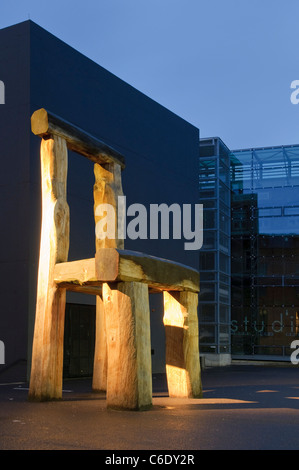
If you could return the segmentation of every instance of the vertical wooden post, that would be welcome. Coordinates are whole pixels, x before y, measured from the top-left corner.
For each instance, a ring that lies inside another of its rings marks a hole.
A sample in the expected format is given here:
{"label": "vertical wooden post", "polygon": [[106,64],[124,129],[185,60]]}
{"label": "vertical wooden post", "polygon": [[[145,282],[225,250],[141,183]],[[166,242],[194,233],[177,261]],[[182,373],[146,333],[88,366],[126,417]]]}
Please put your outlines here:
{"label": "vertical wooden post", "polygon": [[190,292],[167,292],[163,292],[164,300],[164,316],[163,321],[165,326],[166,344],[166,368],[169,396],[174,397],[187,397],[192,398],[197,397],[201,397],[202,393],[199,352],[198,335],[198,321],[197,314],[198,294]]}
{"label": "vertical wooden post", "polygon": [[114,223],[116,230],[114,239],[96,237],[96,251],[102,248],[113,248],[124,249],[124,240],[118,238],[118,197],[123,195],[121,176],[121,165],[114,163],[102,165],[98,164],[94,165],[95,182],[94,189],[94,208],[95,220],[96,226],[101,217],[97,213],[97,208],[102,204],[110,204],[114,209],[115,218]]}
{"label": "vertical wooden post", "polygon": [[[115,216],[114,223],[116,231],[114,239],[96,237],[96,251],[102,248],[115,248],[124,249],[124,239],[118,239],[118,209],[117,205],[118,201],[118,196],[123,196],[121,177],[121,166],[115,163],[103,165],[95,164],[94,167],[95,180],[94,191],[94,210],[95,224],[97,224],[100,218],[97,213],[97,209],[100,204],[110,204],[114,209]],[[105,391],[107,386],[107,353],[106,330],[105,314],[104,309],[103,302],[100,296],[96,297],[96,334],[93,379],[92,389],[96,391]]]}
{"label": "vertical wooden post", "polygon": [[66,199],[67,166],[68,162],[66,141],[57,136],[41,140],[41,171],[42,193],[42,221],[38,278],[36,313],[33,345],[29,399],[34,400],[39,400],[57,399],[62,397],[63,359],[63,346],[66,290],[57,288],[53,280],[54,267],[56,263],[67,261],[69,248],[69,210]]}
{"label": "vertical wooden post", "polygon": [[107,385],[107,359],[108,361],[107,352],[106,323],[104,307],[103,301],[101,296],[97,294],[96,299],[96,315],[95,336],[95,340],[94,361],[93,370],[92,389],[95,391],[106,391]]}
{"label": "vertical wooden post", "polygon": [[107,407],[135,410],[145,409],[150,407],[152,403],[152,383],[151,360],[150,327],[150,318],[148,292],[147,285],[137,282],[120,283],[113,289],[107,284],[103,284],[103,300],[105,308],[107,331],[108,363],[107,386]]}

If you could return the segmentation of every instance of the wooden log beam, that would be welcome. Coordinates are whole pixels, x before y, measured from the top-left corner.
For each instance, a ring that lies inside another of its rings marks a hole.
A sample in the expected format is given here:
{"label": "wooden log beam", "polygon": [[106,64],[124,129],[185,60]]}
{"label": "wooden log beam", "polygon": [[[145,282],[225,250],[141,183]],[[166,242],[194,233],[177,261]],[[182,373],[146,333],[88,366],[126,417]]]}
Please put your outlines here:
{"label": "wooden log beam", "polygon": [[102,282],[96,278],[95,262],[95,258],[86,259],[67,262],[57,263],[54,268],[54,280],[57,284],[61,286],[65,285],[74,286],[101,286]]}
{"label": "wooden log beam", "polygon": [[95,285],[97,286],[89,285],[81,285],[68,283],[64,284],[65,283],[59,283],[59,288],[65,289],[65,290],[78,293],[82,293],[82,294],[99,296],[102,295],[102,284],[101,286]]}
{"label": "wooden log beam", "polygon": [[73,286],[100,286],[106,282],[112,283],[119,282],[139,282],[147,284],[149,288],[159,291],[182,291],[199,292],[199,272],[192,268],[175,262],[128,250],[121,250],[110,248],[99,249],[94,258],[89,259],[56,264],[54,271],[54,279],[57,284],[67,288]]}
{"label": "wooden log beam", "polygon": [[106,282],[103,286],[103,301],[105,310],[107,338],[108,360],[107,385],[107,406],[111,408],[117,408],[131,410],[139,410],[149,408],[152,403],[152,381],[150,327],[150,319],[148,289],[146,285],[138,282],[124,282],[111,288]]}
{"label": "wooden log beam", "polygon": [[197,309],[198,301],[198,294],[191,292],[163,292],[164,304],[164,313],[163,322],[165,326],[166,348],[166,369],[169,397],[175,397],[193,398],[202,396],[202,391],[200,365],[198,327]]}
{"label": "wooden log beam", "polygon": [[149,287],[161,291],[166,290],[199,292],[199,271],[179,263],[133,251],[113,249],[103,249],[97,251],[95,260],[96,268],[96,278],[106,282],[117,282],[121,281],[132,282],[142,282],[148,284]]}
{"label": "wooden log beam", "polygon": [[[118,198],[123,196],[121,173],[121,168],[119,164],[113,163],[105,166],[97,164],[94,165],[95,182],[93,191],[94,197],[94,215],[96,230],[96,252],[101,249],[110,248],[115,248],[124,249],[124,239],[117,238],[119,230],[118,229],[119,218]],[[102,205],[108,205],[113,207],[113,221],[111,221],[111,225],[115,227],[114,238],[108,238],[106,233],[101,230],[102,227],[101,220],[107,222],[100,209]]]}
{"label": "wooden log beam", "polygon": [[[95,163],[94,168],[95,182],[93,190],[94,200],[94,217],[96,230],[96,239],[95,244],[96,252],[101,249],[110,248],[124,248],[124,240],[116,238],[108,238],[101,228],[102,218],[97,209],[103,204],[110,204],[114,209],[114,218],[115,235],[118,234],[118,224],[119,220],[118,213],[118,197],[123,195],[121,174],[122,172],[121,165],[117,163],[111,163],[103,165]],[[107,387],[107,368],[108,360],[106,324],[106,318],[104,304],[101,296],[96,296],[96,316],[95,347],[92,388],[95,391],[106,391]]]}
{"label": "wooden log beam", "polygon": [[54,267],[56,263],[67,261],[69,246],[69,210],[66,200],[67,160],[67,148],[65,140],[58,136],[46,140],[42,139],[41,148],[42,205],[42,220],[36,310],[29,394],[29,399],[38,401],[62,398],[63,357],[64,321],[65,312],[66,290],[58,286],[53,277]]}
{"label": "wooden log beam", "polygon": [[120,153],[75,125],[42,108],[33,113],[31,120],[31,127],[33,134],[46,138],[52,135],[56,135],[61,137],[66,140],[68,149],[84,156],[96,163],[102,164],[117,163],[123,168],[125,167],[125,162],[124,158]]}
{"label": "wooden log beam", "polygon": [[107,363],[108,359],[107,352],[107,337],[106,322],[106,318],[103,300],[102,295],[96,295],[96,315],[95,336],[95,340],[94,361],[93,368],[92,389],[95,391],[107,391]]}

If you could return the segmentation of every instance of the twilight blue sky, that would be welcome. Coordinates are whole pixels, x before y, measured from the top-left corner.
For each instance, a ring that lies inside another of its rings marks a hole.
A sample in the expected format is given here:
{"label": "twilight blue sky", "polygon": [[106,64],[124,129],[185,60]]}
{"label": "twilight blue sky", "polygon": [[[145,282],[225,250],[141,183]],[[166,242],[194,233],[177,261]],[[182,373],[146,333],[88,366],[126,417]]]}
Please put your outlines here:
{"label": "twilight blue sky", "polygon": [[299,0],[86,0],[82,1],[70,0],[0,0],[0,28],[5,27],[30,19],[131,85],[200,129],[201,137],[220,136],[231,149],[299,143],[299,106],[291,103],[291,82],[299,79]]}

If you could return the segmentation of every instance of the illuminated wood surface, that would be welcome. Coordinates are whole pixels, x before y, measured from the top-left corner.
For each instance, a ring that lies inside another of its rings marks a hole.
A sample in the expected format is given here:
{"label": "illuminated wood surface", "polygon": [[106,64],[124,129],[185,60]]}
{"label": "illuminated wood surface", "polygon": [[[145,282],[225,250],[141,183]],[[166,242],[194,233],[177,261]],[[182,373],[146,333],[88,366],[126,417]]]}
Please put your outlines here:
{"label": "illuminated wood surface", "polygon": [[[164,292],[164,320],[166,339],[166,371],[170,397],[196,397],[201,396],[197,309],[199,286],[199,272],[179,263],[137,252],[125,250],[122,237],[118,238],[118,223],[122,224],[122,215],[118,211],[118,198],[123,196],[121,176],[125,161],[120,154],[79,128],[48,112],[42,108],[33,114],[31,121],[33,133],[41,137],[42,222],[35,324],[29,394],[29,399],[38,401],[62,398],[64,320],[65,312],[66,290],[96,295],[96,335],[92,389],[106,391],[107,407],[134,410],[150,408],[152,401],[152,382],[149,298],[149,292]],[[72,150],[94,161],[95,182],[94,187],[95,258],[68,262],[69,238],[69,210],[66,199],[67,163],[67,149]],[[112,238],[101,236],[104,230],[103,213],[98,208],[107,203],[112,209],[116,237]]]}
{"label": "illuminated wood surface", "polygon": [[201,383],[199,353],[198,336],[198,329],[197,310],[198,298],[197,294],[190,292],[169,292],[165,291],[163,294],[164,302],[164,313],[163,322],[165,327],[166,347],[166,369],[168,389],[170,397],[180,397],[191,398],[200,397],[202,393]]}
{"label": "illuminated wood surface", "polygon": [[104,282],[140,282],[146,284],[153,292],[164,291],[182,291],[199,292],[199,272],[184,265],[163,259],[128,250],[121,250],[110,248],[99,249],[94,258],[56,264],[54,275],[55,282],[63,287],[80,286],[84,287],[93,286],[100,286]]}
{"label": "illuminated wood surface", "polygon": [[38,275],[36,311],[30,382],[29,398],[33,400],[61,399],[62,391],[63,344],[66,289],[58,287],[54,280],[54,268],[56,263],[67,261],[69,246],[69,210],[66,200],[67,156],[67,148],[65,140],[57,136],[46,140],[42,139],[41,146],[42,211],[42,221]]}
{"label": "illuminated wood surface", "polygon": [[[101,234],[97,234],[97,224],[101,222],[97,210],[101,204],[108,204],[113,208],[114,214],[115,237],[118,233],[118,220],[119,216],[118,209],[118,197],[123,195],[121,173],[122,169],[120,164],[116,163],[111,163],[104,165],[100,165],[96,163],[94,167],[95,182],[93,191],[94,197],[94,215],[96,230],[96,254],[100,249],[115,248],[124,248],[124,240],[116,237],[111,239],[107,238],[101,238]],[[102,297],[97,294],[96,301],[96,332],[93,377],[92,388],[96,391],[107,391],[107,372],[108,362],[107,339],[107,332],[105,308]],[[95,270],[95,260],[93,260],[93,266]]]}
{"label": "illuminated wood surface", "polygon": [[103,284],[103,300],[105,308],[107,333],[108,361],[107,386],[107,407],[135,410],[145,409],[152,405],[152,381],[151,358],[150,325],[150,319],[148,289],[145,284],[134,282],[117,283],[114,288],[110,288],[108,284]]}
{"label": "illuminated wood surface", "polygon": [[56,135],[61,137],[66,141],[68,149],[82,155],[96,163],[102,164],[113,163],[119,163],[123,169],[125,165],[124,158],[119,152],[97,139],[77,126],[59,117],[43,108],[41,108],[33,113],[31,120],[31,129],[34,134],[43,138],[47,138]]}

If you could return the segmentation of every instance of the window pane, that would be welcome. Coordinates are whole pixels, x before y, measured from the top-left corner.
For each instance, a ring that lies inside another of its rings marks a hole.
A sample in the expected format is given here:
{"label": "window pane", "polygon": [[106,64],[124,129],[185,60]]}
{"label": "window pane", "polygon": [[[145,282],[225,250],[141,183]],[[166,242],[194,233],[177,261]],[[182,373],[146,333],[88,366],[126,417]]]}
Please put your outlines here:
{"label": "window pane", "polygon": [[284,212],[285,215],[299,215],[299,206],[295,207],[285,207]]}
{"label": "window pane", "polygon": [[225,344],[229,344],[230,342],[230,329],[228,325],[224,325],[226,326],[220,326],[220,344],[224,345]]}
{"label": "window pane", "polygon": [[204,271],[200,270],[200,281],[216,281],[216,276],[217,276],[216,272],[206,271]]}
{"label": "window pane", "polygon": [[207,252],[209,253],[204,252],[200,252],[200,270],[215,270],[215,254],[213,253]]}
{"label": "window pane", "polygon": [[201,142],[200,143],[200,158],[204,157],[213,156],[217,153],[214,143],[211,141],[210,143],[206,142],[207,143]]}
{"label": "window pane", "polygon": [[211,283],[202,282],[200,286],[200,290],[199,295],[200,301],[215,301],[215,284]]}
{"label": "window pane", "polygon": [[230,272],[229,271],[229,258],[225,255],[221,253],[219,253],[219,264],[220,270],[226,273]]}
{"label": "window pane", "polygon": [[219,198],[224,204],[229,205],[230,205],[230,189],[221,182],[219,180]]}
{"label": "window pane", "polygon": [[219,309],[220,311],[220,322],[222,322],[224,323],[229,321],[229,307],[230,306],[221,304]]}
{"label": "window pane", "polygon": [[203,233],[203,245],[202,249],[205,250],[210,249],[215,249],[216,247],[217,234],[216,231],[209,231],[205,230]]}
{"label": "window pane", "polygon": [[227,303],[229,303],[229,298],[230,290],[228,285],[224,284],[221,283],[219,287],[219,298],[220,302]]}
{"label": "window pane", "polygon": [[220,250],[224,251],[224,252],[228,253],[230,248],[230,238],[224,234],[220,232],[219,239],[219,246]]}
{"label": "window pane", "polygon": [[215,315],[216,305],[214,304],[200,304],[199,309],[199,321],[202,322],[215,322]]}
{"label": "window pane", "polygon": [[201,343],[215,343],[216,334],[215,333],[215,326],[213,325],[204,325],[200,324],[199,327],[199,339]]}
{"label": "window pane", "polygon": [[206,210],[204,211],[203,212],[203,227],[204,229],[215,228],[216,224],[216,222],[215,211],[210,210]]}
{"label": "window pane", "polygon": [[220,212],[219,216],[219,220],[220,230],[225,233],[229,233],[231,220],[230,217],[229,217],[222,212]]}

